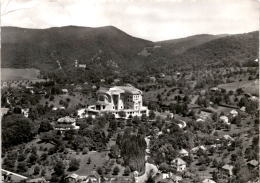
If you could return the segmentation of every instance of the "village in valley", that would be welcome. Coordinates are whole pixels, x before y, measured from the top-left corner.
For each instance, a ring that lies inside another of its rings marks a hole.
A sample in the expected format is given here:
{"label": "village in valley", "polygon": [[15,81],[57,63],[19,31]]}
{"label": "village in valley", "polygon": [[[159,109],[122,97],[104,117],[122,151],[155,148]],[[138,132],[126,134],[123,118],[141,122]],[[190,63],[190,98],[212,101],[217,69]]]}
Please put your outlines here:
{"label": "village in valley", "polygon": [[41,82],[31,82],[11,81],[19,85],[9,86],[2,81],[2,106],[1,110],[2,118],[2,175],[5,182],[63,182],[70,183],[79,182],[83,183],[120,182],[153,183],[171,182],[178,183],[199,182],[206,183],[238,181],[243,182],[258,182],[259,134],[258,127],[259,123],[258,90],[259,82],[258,77],[259,73],[257,67],[234,67],[232,68],[217,68],[204,71],[198,71],[192,72],[183,70],[167,73],[159,73],[155,75],[141,76],[122,78],[114,78],[111,82],[102,77],[97,83],[83,82],[60,83],[51,77]]}

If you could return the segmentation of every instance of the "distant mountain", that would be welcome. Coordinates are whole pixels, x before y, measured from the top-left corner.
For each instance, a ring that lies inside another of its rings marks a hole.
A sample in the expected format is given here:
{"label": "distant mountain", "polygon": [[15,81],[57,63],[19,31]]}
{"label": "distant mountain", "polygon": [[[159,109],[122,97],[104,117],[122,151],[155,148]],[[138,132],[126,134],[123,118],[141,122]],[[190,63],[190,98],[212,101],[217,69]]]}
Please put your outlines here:
{"label": "distant mountain", "polygon": [[44,29],[28,29],[12,27],[2,27],[2,67],[15,67],[17,68],[32,67],[38,68],[42,70],[52,70],[58,68],[57,59],[63,68],[71,68],[74,64],[75,60],[82,64],[86,64],[91,67],[92,66],[96,67],[100,65],[106,67],[120,67],[124,68],[129,66],[134,56],[146,46],[152,45],[152,42],[133,37],[114,27],[110,26],[96,28],[69,26],[65,27]]}
{"label": "distant mountain", "polygon": [[11,27],[2,27],[2,67],[28,68],[32,67],[45,71],[51,71],[58,70],[60,65],[63,71],[67,71],[72,69],[76,59],[81,64],[86,64],[88,70],[98,74],[103,73],[131,71],[135,70],[152,72],[169,70],[173,68],[204,66],[209,65],[231,65],[235,63],[243,63],[255,60],[258,56],[258,32],[252,32],[243,34],[231,35],[211,35],[205,34],[192,36],[184,38],[157,42],[153,42],[141,39],[131,36],[115,27],[109,26],[96,28],[71,26],[45,29],[30,29]]}
{"label": "distant mountain", "polygon": [[156,44],[163,46],[161,47],[167,50],[166,51],[172,52],[174,54],[180,54],[184,52],[188,49],[193,47],[198,46],[205,43],[213,40],[216,39],[227,36],[227,34],[216,35],[204,34],[199,34],[201,35],[196,35],[178,39],[167,40],[158,42]]}

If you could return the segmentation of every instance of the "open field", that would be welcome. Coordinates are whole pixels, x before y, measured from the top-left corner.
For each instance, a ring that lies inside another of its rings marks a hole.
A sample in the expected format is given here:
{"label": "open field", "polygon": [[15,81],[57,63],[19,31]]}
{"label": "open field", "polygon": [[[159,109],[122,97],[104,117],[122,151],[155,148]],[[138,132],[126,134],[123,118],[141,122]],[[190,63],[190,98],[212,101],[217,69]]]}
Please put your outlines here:
{"label": "open field", "polygon": [[40,71],[38,69],[28,68],[24,69],[6,68],[1,68],[1,80],[3,81],[20,80],[33,80],[38,79],[39,74],[40,76]]}
{"label": "open field", "polygon": [[218,85],[219,88],[222,88],[227,90],[227,91],[231,90],[235,91],[236,89],[241,88],[247,93],[252,93],[250,94],[257,95],[258,97],[259,84],[259,80],[253,80],[249,81],[245,81],[235,82],[224,84]]}
{"label": "open field", "polygon": [[76,92],[71,95],[67,94],[55,95],[53,100],[51,102],[50,100],[43,97],[40,101],[40,104],[45,105],[47,101],[49,106],[53,105],[53,106],[58,108],[63,106],[65,106],[61,104],[60,101],[64,101],[65,102],[69,101],[68,104],[68,108],[75,108],[78,104],[85,105],[90,105],[92,101],[93,103],[93,98],[91,98],[91,97],[81,93]]}

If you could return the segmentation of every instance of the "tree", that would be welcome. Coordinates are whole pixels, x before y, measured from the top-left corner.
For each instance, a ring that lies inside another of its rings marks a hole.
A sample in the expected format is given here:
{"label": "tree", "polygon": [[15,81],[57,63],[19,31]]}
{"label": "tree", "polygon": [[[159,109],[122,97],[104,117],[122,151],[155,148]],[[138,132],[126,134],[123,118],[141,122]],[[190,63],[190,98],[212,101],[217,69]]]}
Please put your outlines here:
{"label": "tree", "polygon": [[126,166],[124,172],[124,176],[128,176],[129,175],[131,171],[129,167],[130,166]]}
{"label": "tree", "polygon": [[118,146],[119,145],[115,145],[111,146],[111,147],[109,156],[110,154],[111,158],[118,158],[120,154],[120,150]]}
{"label": "tree", "polygon": [[38,175],[40,172],[40,168],[37,164],[34,168],[34,175]]}
{"label": "tree", "polygon": [[150,110],[149,113],[149,119],[155,119],[156,115],[154,111],[152,110]]}
{"label": "tree", "polygon": [[91,159],[90,156],[87,160],[87,164],[91,164]]}
{"label": "tree", "polygon": [[152,168],[149,173],[148,178],[146,182],[147,183],[155,183],[155,179],[154,181],[153,176],[154,173]]}
{"label": "tree", "polygon": [[80,164],[80,160],[74,158],[74,159],[71,160],[69,166],[69,171],[74,171],[79,169]]}
{"label": "tree", "polygon": [[3,147],[8,147],[19,144],[31,141],[33,138],[35,134],[35,125],[30,119],[26,118],[21,115],[17,114],[19,115],[14,115],[4,116],[2,119],[2,143]]}
{"label": "tree", "polygon": [[58,161],[54,167],[54,171],[56,175],[60,176],[64,174],[65,170],[65,166],[63,162],[62,161]]}
{"label": "tree", "polygon": [[40,125],[39,130],[38,128],[38,133],[43,132],[47,132],[51,130],[53,130],[53,128],[49,121],[45,120],[41,122]]}
{"label": "tree", "polygon": [[119,175],[117,174],[121,171],[120,170],[118,166],[115,166],[113,170],[113,175]]}
{"label": "tree", "polygon": [[24,162],[19,162],[17,166],[17,171],[21,173],[23,173],[27,171],[28,169],[27,164]]}
{"label": "tree", "polygon": [[124,118],[126,117],[126,113],[123,111],[119,111],[118,113],[119,117]]}
{"label": "tree", "polygon": [[97,169],[97,173],[100,175],[103,175],[103,171],[102,167],[98,167]]}

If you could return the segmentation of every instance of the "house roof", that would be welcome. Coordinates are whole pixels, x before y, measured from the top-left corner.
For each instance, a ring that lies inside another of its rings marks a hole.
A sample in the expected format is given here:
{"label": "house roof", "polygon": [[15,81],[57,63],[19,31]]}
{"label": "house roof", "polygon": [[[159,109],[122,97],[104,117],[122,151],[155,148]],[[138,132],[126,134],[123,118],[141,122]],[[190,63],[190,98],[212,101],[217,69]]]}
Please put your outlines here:
{"label": "house roof", "polygon": [[216,182],[210,179],[205,179],[201,182],[204,183],[216,183]]}
{"label": "house roof", "polygon": [[187,154],[189,152],[187,150],[183,149],[182,149],[178,152],[181,154]]}
{"label": "house roof", "polygon": [[[176,163],[178,165],[186,164],[186,162],[180,158],[175,158],[177,159],[174,159],[173,158],[172,163]],[[177,163],[176,161],[177,160]]]}
{"label": "house roof", "polygon": [[115,86],[114,88],[123,90],[125,93],[138,94],[142,94],[142,91],[136,88],[129,84],[125,86]]}
{"label": "house roof", "polygon": [[75,119],[68,116],[60,118],[56,121],[61,122],[66,122],[71,123],[72,122],[76,122],[76,120]]}
{"label": "house roof", "polygon": [[234,140],[231,136],[226,134],[227,135],[223,135],[223,138],[227,140]]}
{"label": "house roof", "polygon": [[253,166],[257,166],[259,162],[256,160],[252,160],[247,163]]}
{"label": "house roof", "polygon": [[78,175],[74,173],[69,175],[65,178],[70,178],[77,179],[78,177]]}
{"label": "house roof", "polygon": [[234,166],[230,165],[227,164],[223,166],[222,169],[225,169],[230,171],[234,168],[232,167]]}
{"label": "house roof", "polygon": [[39,177],[41,178],[36,178],[27,180],[26,182],[29,183],[33,183],[41,181],[46,181],[44,177]]}
{"label": "house roof", "polygon": [[93,177],[93,176],[98,179],[100,178],[100,175],[95,171],[91,171],[91,173],[87,176],[89,177]]}

